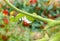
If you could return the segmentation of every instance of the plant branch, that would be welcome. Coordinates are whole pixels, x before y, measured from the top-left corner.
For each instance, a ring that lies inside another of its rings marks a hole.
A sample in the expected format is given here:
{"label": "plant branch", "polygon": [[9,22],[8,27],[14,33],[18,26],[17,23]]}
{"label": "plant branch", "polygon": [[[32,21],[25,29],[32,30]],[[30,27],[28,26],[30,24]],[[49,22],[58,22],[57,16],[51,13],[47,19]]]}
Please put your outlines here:
{"label": "plant branch", "polygon": [[[59,19],[58,21],[54,20],[41,17],[42,16],[32,14],[25,11],[21,10],[17,8],[13,5],[7,0],[4,0],[6,3],[17,11],[24,14],[32,17],[36,19],[44,21],[48,23],[51,23],[53,22],[57,24],[60,24],[60,23]],[[53,25],[54,24],[52,24],[52,25]]]}
{"label": "plant branch", "polygon": [[24,11],[17,8],[13,5],[7,0],[4,0],[6,3],[17,11],[24,14],[32,17],[36,19],[43,20],[41,21],[51,22],[55,20],[44,18],[40,16],[32,14],[29,13]]}

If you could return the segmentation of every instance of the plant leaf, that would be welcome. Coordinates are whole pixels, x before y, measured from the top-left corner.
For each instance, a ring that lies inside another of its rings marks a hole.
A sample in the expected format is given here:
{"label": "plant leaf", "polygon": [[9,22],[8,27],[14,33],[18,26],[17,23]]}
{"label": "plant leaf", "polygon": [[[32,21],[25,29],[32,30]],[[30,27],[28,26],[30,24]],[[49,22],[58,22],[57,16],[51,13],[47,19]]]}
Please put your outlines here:
{"label": "plant leaf", "polygon": [[49,41],[60,41],[60,32],[57,33],[51,37]]}

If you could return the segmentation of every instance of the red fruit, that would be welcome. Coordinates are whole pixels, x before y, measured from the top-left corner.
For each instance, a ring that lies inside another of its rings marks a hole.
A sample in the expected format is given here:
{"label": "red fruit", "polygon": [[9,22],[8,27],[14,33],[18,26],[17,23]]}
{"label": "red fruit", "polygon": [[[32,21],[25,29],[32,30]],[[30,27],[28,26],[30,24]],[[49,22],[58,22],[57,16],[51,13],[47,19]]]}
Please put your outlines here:
{"label": "red fruit", "polygon": [[28,23],[24,21],[23,22],[24,27],[25,26],[29,26],[29,23]]}
{"label": "red fruit", "polygon": [[4,15],[8,15],[8,10],[5,10],[3,11]]}
{"label": "red fruit", "polygon": [[36,0],[30,0],[29,4],[30,2],[30,4],[34,4],[38,1]]}
{"label": "red fruit", "polygon": [[9,40],[8,39],[8,37],[4,35],[2,35],[2,39],[5,41]]}
{"label": "red fruit", "polygon": [[2,24],[3,25],[0,25],[3,29],[4,27],[6,26]]}
{"label": "red fruit", "polygon": [[3,18],[4,23],[7,24],[8,24],[8,20],[5,18]]}

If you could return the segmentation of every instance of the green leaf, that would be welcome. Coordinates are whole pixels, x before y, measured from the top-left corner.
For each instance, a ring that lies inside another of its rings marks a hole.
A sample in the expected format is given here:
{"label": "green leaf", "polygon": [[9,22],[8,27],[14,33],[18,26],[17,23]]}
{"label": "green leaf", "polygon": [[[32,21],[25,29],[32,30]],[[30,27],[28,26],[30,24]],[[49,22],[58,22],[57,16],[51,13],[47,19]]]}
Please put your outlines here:
{"label": "green leaf", "polygon": [[53,5],[50,5],[50,7],[49,5],[47,9],[50,10],[53,8]]}
{"label": "green leaf", "polygon": [[42,39],[35,40],[38,41],[47,41],[47,39],[46,38],[42,38]]}
{"label": "green leaf", "polygon": [[1,20],[4,16],[3,13],[0,13],[0,18]]}
{"label": "green leaf", "polygon": [[60,41],[60,32],[59,32],[55,34],[50,38],[50,40],[48,41]]}

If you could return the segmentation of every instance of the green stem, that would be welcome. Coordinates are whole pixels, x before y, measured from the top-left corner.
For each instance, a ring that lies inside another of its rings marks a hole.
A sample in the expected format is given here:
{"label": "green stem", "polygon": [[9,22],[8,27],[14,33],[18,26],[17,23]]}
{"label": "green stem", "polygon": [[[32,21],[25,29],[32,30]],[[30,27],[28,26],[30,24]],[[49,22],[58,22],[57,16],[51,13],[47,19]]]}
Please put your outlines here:
{"label": "green stem", "polygon": [[[21,10],[17,8],[13,5],[7,0],[4,0],[6,3],[17,11],[24,14],[32,17],[36,19],[38,19],[44,21],[48,23],[50,23],[54,22],[55,23],[60,24],[60,21],[58,21],[50,19],[44,18],[38,15],[31,14],[22,10]],[[52,23],[52,25],[53,25],[53,24]]]}
{"label": "green stem", "polygon": [[17,11],[24,14],[32,17],[36,19],[43,20],[41,21],[51,22],[55,20],[53,20],[44,18],[40,16],[32,14],[29,13],[24,11],[17,8],[13,5],[7,0],[5,0],[6,3]]}

